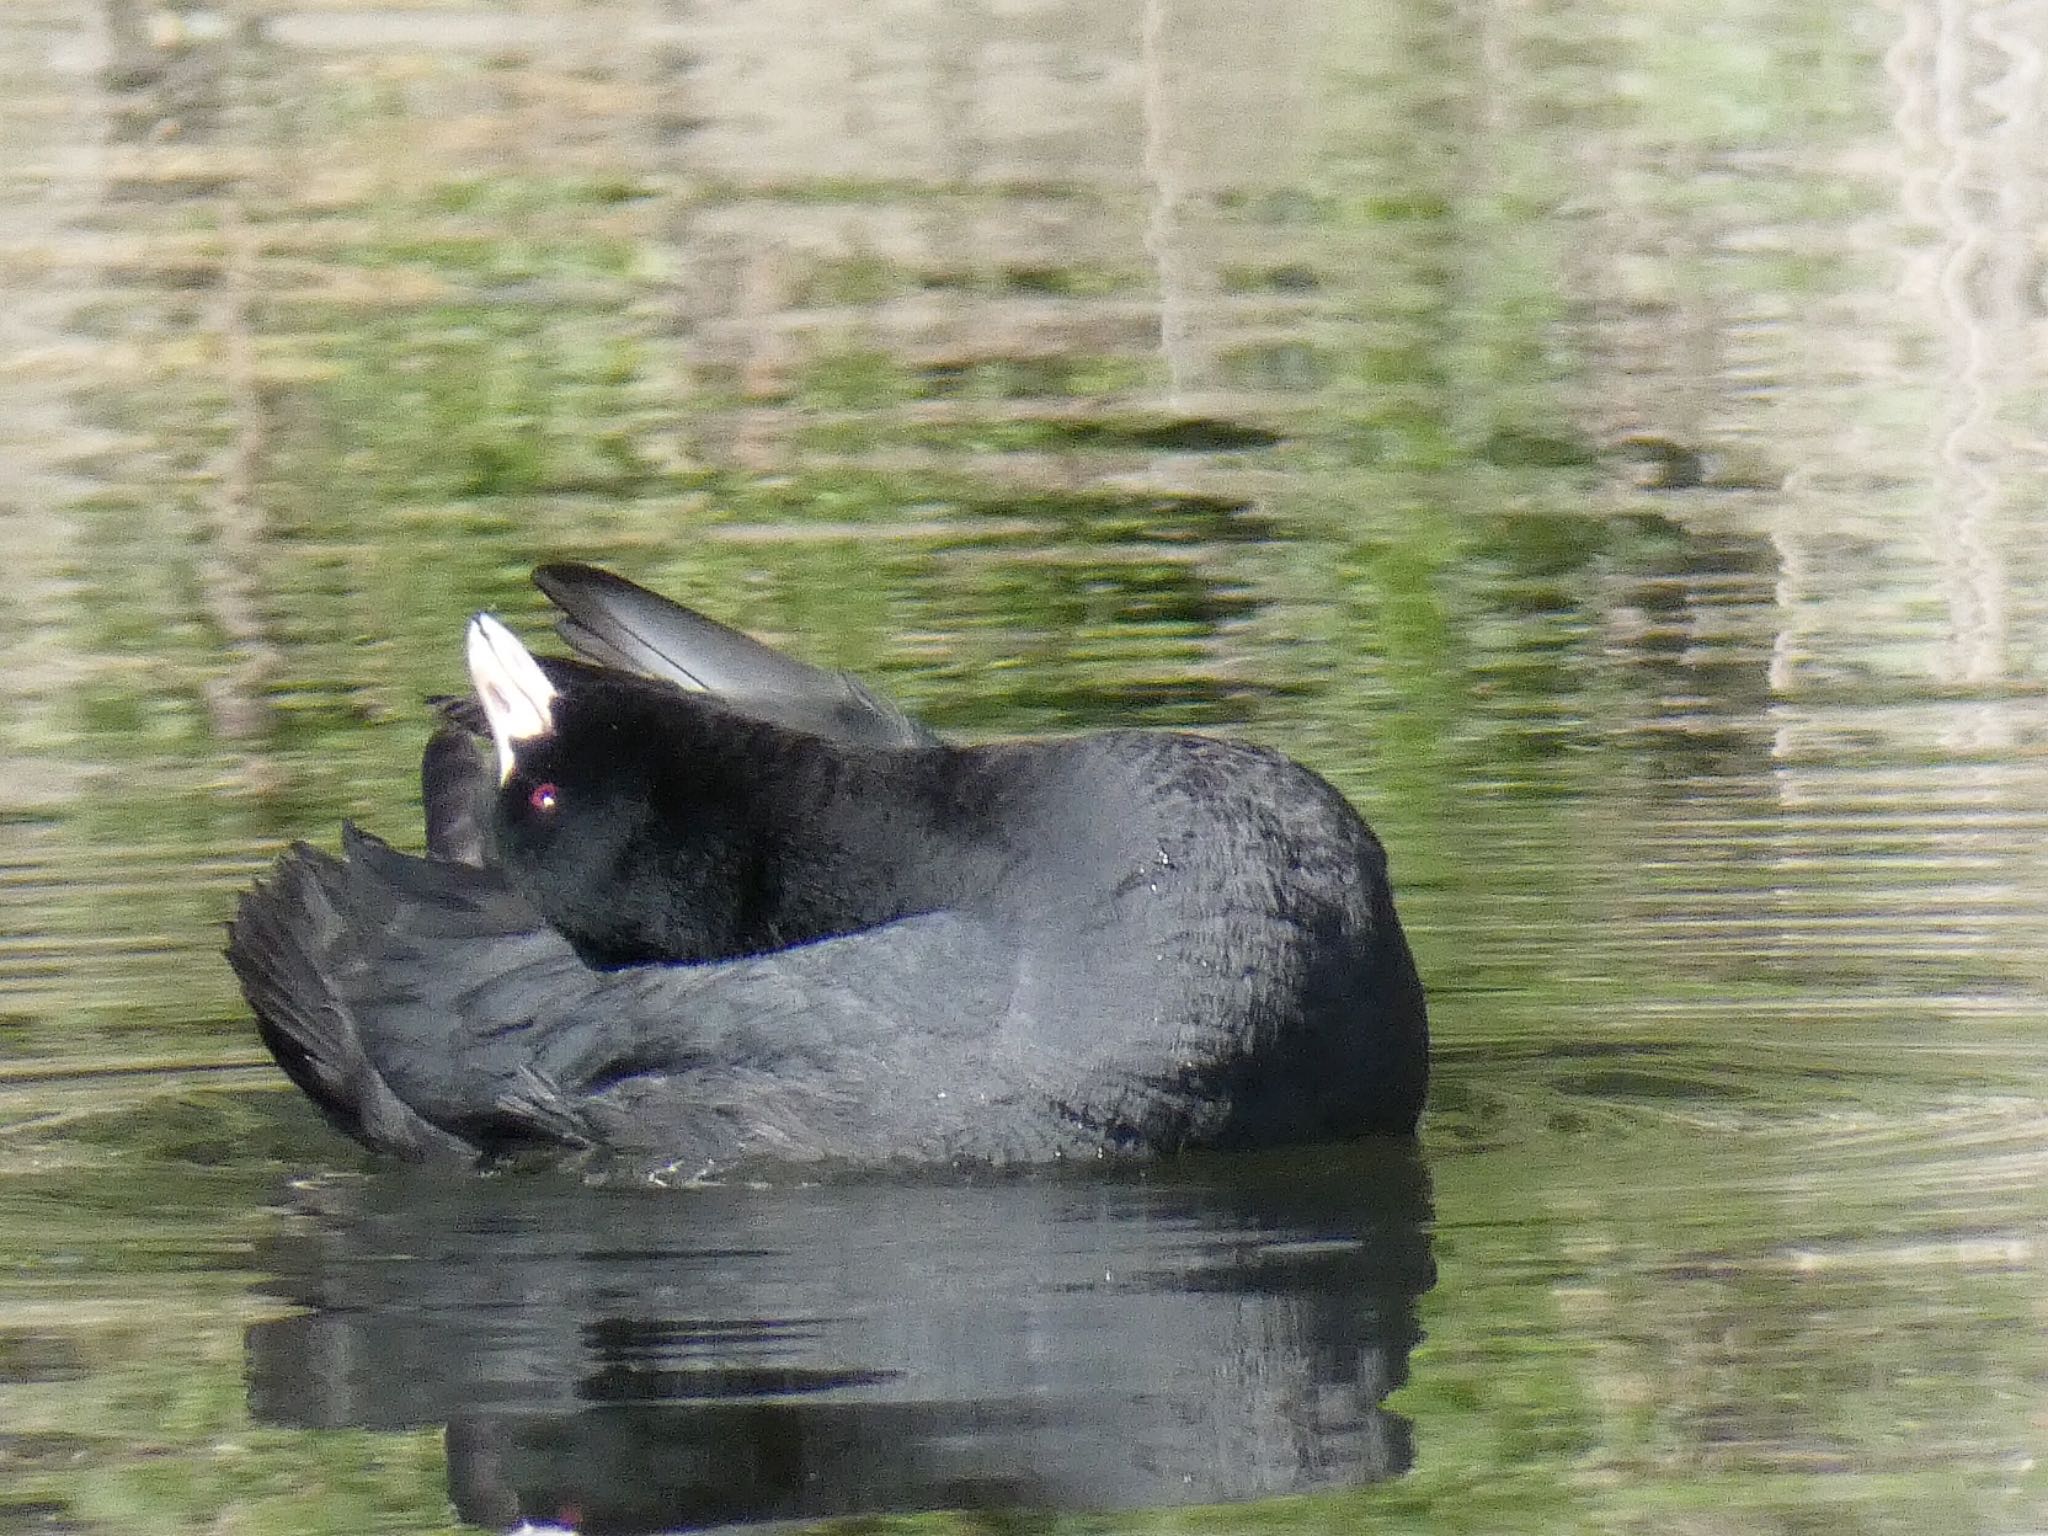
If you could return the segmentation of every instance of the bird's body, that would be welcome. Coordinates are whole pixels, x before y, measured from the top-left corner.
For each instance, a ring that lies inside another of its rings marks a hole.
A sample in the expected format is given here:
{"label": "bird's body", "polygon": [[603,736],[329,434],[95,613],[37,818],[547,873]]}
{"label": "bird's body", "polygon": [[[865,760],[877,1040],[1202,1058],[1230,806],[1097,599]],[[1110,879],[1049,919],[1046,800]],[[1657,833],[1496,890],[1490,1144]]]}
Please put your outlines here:
{"label": "bird's body", "polygon": [[[1099,1153],[1265,1145],[1414,1129],[1428,1070],[1423,995],[1394,911],[1381,846],[1338,793],[1306,769],[1262,748],[1197,736],[1129,731],[951,747],[852,680],[809,668],[600,571],[550,566],[538,576],[589,662],[537,662],[492,620],[472,629],[472,669],[499,758],[498,782],[470,738],[476,712],[458,705],[425,756],[428,857],[410,857],[351,827],[339,860],[300,844],[242,904],[228,947],[268,1046],[335,1124],[374,1147],[412,1157],[553,1144],[647,1153],[697,1172],[762,1160],[1027,1162]],[[703,691],[705,637],[724,648],[716,692]]]}

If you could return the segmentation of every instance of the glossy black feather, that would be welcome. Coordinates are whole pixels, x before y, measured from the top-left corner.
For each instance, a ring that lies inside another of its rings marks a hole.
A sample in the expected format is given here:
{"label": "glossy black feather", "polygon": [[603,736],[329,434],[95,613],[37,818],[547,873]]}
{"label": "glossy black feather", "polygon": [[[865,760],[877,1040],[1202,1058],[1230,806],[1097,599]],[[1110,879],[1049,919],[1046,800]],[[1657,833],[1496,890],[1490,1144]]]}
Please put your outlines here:
{"label": "glossy black feather", "polygon": [[847,742],[882,746],[933,744],[937,737],[895,704],[850,675],[810,666],[724,625],[603,570],[572,562],[538,567],[532,579],[558,608],[557,631],[581,656],[600,666],[674,684],[687,691],[715,694],[731,708],[782,725]]}

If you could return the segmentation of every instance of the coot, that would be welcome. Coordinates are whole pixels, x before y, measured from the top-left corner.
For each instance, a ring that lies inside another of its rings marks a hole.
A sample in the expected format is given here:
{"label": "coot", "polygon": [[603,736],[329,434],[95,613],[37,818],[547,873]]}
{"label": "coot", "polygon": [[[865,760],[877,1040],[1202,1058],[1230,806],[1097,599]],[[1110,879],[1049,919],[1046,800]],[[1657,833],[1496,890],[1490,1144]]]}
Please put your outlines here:
{"label": "coot", "polygon": [[537,1146],[643,1153],[698,1175],[760,1160],[1004,1163],[1413,1132],[1425,1092],[1428,1047],[1423,993],[1396,915],[1381,845],[1339,793],[1310,771],[1265,748],[1193,735],[1114,730],[1066,738],[949,745],[856,679],[808,666],[605,571],[556,564],[535,573],[577,658],[538,658],[488,615],[467,631],[473,699],[447,701],[421,767],[428,850],[419,858],[345,825],[340,858],[299,843],[241,901],[226,950],[273,1056],[335,1126],[377,1150],[407,1157],[495,1155]]}

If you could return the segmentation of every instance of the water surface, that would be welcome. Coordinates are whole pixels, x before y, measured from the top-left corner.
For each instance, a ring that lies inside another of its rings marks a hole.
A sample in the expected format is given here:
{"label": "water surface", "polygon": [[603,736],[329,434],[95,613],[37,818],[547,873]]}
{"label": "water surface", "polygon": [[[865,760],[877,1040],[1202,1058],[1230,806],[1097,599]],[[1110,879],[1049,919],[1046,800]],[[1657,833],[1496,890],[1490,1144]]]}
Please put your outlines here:
{"label": "water surface", "polygon": [[[2043,1524],[2048,852],[2043,554],[2028,525],[2044,501],[2042,6],[1605,4],[1557,8],[1191,3],[370,5],[15,1],[0,16],[0,516],[10,563],[0,653],[0,1531],[436,1531],[577,1513],[588,1529],[873,1512],[953,1529],[1096,1509],[1144,1529],[2032,1531]],[[216,950],[235,894],[293,837],[330,843],[343,816],[412,843],[422,696],[460,686],[461,622],[484,606],[535,632],[529,564],[591,558],[884,688],[961,737],[1134,723],[1231,731],[1284,748],[1334,780],[1382,833],[1433,1004],[1438,1070],[1419,1159],[1345,1149],[1118,1174],[675,1189],[529,1170],[450,1182],[374,1166],[334,1139],[263,1060]]]}

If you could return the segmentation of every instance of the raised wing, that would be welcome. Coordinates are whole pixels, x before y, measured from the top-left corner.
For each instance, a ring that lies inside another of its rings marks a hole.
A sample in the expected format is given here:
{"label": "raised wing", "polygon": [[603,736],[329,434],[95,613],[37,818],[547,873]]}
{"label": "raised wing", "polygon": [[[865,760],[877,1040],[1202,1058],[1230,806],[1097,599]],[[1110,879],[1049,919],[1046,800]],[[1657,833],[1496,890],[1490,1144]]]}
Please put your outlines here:
{"label": "raised wing", "polygon": [[560,563],[538,567],[532,579],[561,612],[556,628],[577,653],[600,665],[667,682],[685,690],[709,693],[742,713],[826,738],[868,746],[918,746],[935,744],[936,736],[895,704],[850,675],[809,665],[609,572],[582,564]]}

